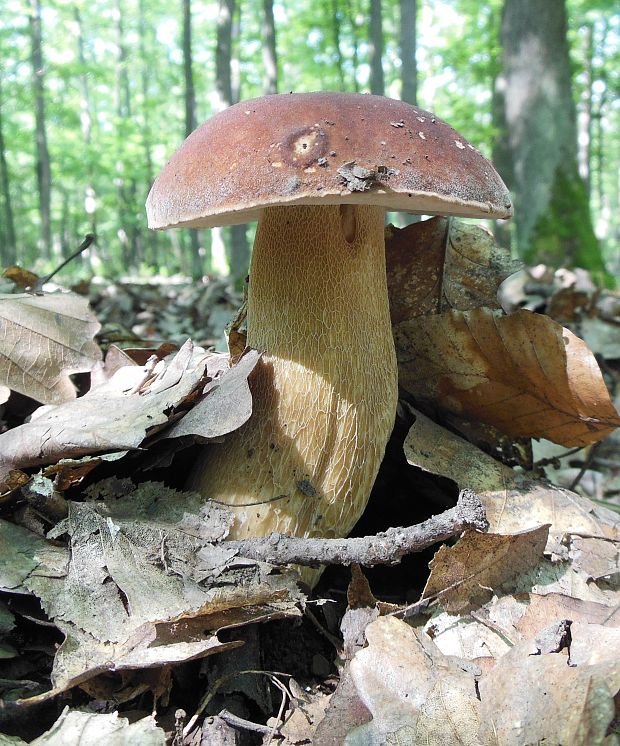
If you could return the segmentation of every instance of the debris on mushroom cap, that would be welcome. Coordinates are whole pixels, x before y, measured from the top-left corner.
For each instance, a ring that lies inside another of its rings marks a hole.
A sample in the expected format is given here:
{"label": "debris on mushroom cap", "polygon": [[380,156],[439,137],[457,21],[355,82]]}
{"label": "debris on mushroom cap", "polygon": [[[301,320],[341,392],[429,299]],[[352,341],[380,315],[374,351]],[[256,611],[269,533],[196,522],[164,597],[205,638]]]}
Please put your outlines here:
{"label": "debris on mushroom cap", "polygon": [[491,163],[445,122],[402,101],[372,95],[345,93],[276,94],[242,102],[213,116],[187,138],[158,176],[147,199],[149,227],[195,226],[210,227],[256,220],[261,208],[274,205],[359,203],[380,205],[388,209],[415,213],[497,218],[507,218],[513,214],[509,193]]}

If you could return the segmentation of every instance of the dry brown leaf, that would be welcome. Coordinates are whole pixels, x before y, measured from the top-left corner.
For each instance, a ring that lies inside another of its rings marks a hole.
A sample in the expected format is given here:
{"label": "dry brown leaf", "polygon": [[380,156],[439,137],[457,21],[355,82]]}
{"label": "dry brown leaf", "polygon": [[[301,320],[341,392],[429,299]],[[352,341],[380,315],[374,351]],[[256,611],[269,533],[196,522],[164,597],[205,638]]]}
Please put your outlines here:
{"label": "dry brown leaf", "polygon": [[[96,453],[136,449],[146,437],[166,425],[174,411],[189,397],[198,392],[204,378],[219,375],[222,369],[221,354],[204,352],[188,341],[173,358],[158,362],[155,366],[127,366],[119,368],[109,380],[92,389],[83,397],[56,407],[42,407],[33,414],[31,421],[0,436],[0,480],[14,467],[26,467]],[[242,376],[237,373],[236,366],[226,371],[200,406],[203,416],[184,430],[201,435],[216,429],[222,434],[222,405],[226,406],[225,424],[229,429],[238,427],[246,421],[251,411],[247,378],[259,355],[252,351],[241,360]],[[221,390],[229,393],[225,383],[229,375],[235,383],[233,392],[238,398],[229,395],[225,399],[217,394]]]}
{"label": "dry brown leaf", "polygon": [[583,535],[616,541],[620,541],[620,516],[573,492],[513,471],[466,441],[451,433],[417,411],[416,420],[404,443],[405,454],[410,464],[451,479],[462,488],[469,487],[479,494],[484,504],[491,532],[509,534],[549,524],[550,534],[560,538],[567,534]]}
{"label": "dry brown leaf", "polygon": [[223,651],[239,645],[236,641],[221,643],[215,633],[222,628],[299,615],[296,603],[300,596],[294,573],[271,573],[271,566],[239,558],[234,550],[215,544],[226,536],[233,516],[196,493],[180,493],[150,482],[135,489],[129,480],[107,480],[90,488],[87,502],[69,503],[69,517],[49,533],[52,538],[69,535],[71,547],[59,547],[18,526],[0,521],[0,539],[7,550],[0,555],[0,580],[2,587],[17,592],[31,591],[40,599],[43,609],[67,637],[56,653],[52,675],[53,692],[40,695],[44,698],[106,672],[166,666]]}
{"label": "dry brown leaf", "polygon": [[489,423],[511,437],[540,437],[571,447],[584,445],[600,440],[620,425],[620,418],[613,405],[596,361],[584,342],[549,318],[523,310],[507,316],[483,308],[467,312],[452,312],[407,321],[394,328],[401,384],[417,398],[460,416]]}
{"label": "dry brown leaf", "polygon": [[[348,664],[341,670],[337,688],[331,697],[323,720],[319,723],[313,736],[312,742],[313,746],[341,746],[346,743],[347,734],[369,722],[372,717],[370,712],[359,697],[350,673]],[[351,746],[355,745],[355,741],[350,740]]]}
{"label": "dry brown leaf", "polygon": [[391,226],[386,229],[386,254],[388,287],[392,324],[423,315],[435,314],[448,309],[467,310],[481,306],[500,308],[496,298],[498,285],[509,275],[521,267],[521,263],[512,260],[508,251],[497,247],[491,234],[479,226],[452,218],[437,217],[399,229]]}
{"label": "dry brown leaf", "polygon": [[[608,737],[607,730],[614,717],[614,698],[620,688],[620,660],[616,631],[603,628],[603,634],[597,634],[597,626],[576,624],[571,629],[571,647],[590,649],[590,653],[573,659],[566,649],[557,652],[531,654],[538,644],[533,639],[525,640],[512,648],[479,682],[481,705],[481,741],[506,746],[543,743],[577,746],[611,746],[616,742]],[[609,646],[609,637],[615,638],[616,646]]]}
{"label": "dry brown leaf", "polygon": [[541,595],[532,593],[494,597],[483,607],[468,615],[459,616],[446,612],[435,613],[424,628],[444,655],[454,655],[469,660],[474,660],[486,670],[491,668],[494,661],[508,652],[511,647],[523,640],[537,637],[542,630],[565,619],[595,625],[602,625],[616,628],[620,627],[620,605],[612,607],[603,604],[579,599],[556,593]]}
{"label": "dry brown leaf", "polygon": [[[103,714],[73,710],[66,707],[50,729],[31,742],[31,746],[101,746],[105,743],[109,746],[165,746],[166,739],[164,730],[158,727],[154,715],[131,721],[123,717],[119,717],[118,712]],[[26,741],[16,738],[5,741],[0,733],[0,745],[5,746],[26,746]]]}
{"label": "dry brown leaf", "polygon": [[101,358],[101,353],[93,338],[100,326],[88,306],[88,299],[71,293],[40,296],[25,294],[0,296],[0,383],[16,391],[46,404],[56,404],[76,398],[75,387],[68,376],[74,373],[90,371]]}
{"label": "dry brown leaf", "polygon": [[486,534],[468,530],[453,547],[441,546],[430,563],[431,573],[423,593],[423,598],[438,597],[440,604],[451,613],[464,613],[484,604],[493,593],[499,594],[501,587],[523,573],[535,567],[542,556],[548,538],[548,525],[510,535]]}
{"label": "dry brown leaf", "polygon": [[33,288],[39,283],[39,278],[36,274],[17,265],[13,265],[8,267],[3,271],[2,276],[6,278],[12,282],[16,288],[24,289]]}
{"label": "dry brown leaf", "polygon": [[404,622],[393,617],[381,617],[370,624],[366,631],[368,646],[357,653],[351,663],[351,674],[360,697],[373,716],[373,720],[348,734],[345,744],[382,743],[432,744],[451,746],[462,744],[481,746],[478,737],[480,703],[477,698],[473,670],[468,671],[467,664],[444,656],[425,633],[415,630]]}

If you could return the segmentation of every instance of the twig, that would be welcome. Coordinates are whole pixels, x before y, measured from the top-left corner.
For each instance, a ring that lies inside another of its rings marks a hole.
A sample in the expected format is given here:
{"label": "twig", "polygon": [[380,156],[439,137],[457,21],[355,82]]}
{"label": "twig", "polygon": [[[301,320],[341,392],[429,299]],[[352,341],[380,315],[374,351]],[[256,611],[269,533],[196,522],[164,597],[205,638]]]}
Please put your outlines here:
{"label": "twig", "polygon": [[251,674],[266,675],[273,683],[273,678],[278,676],[289,677],[292,675],[275,671],[268,671],[249,669],[229,673],[217,679],[203,697],[192,717],[183,729],[183,734],[185,738],[193,729],[198,719],[215,695],[222,684],[235,679],[238,676]]}
{"label": "twig", "polygon": [[246,730],[264,735],[269,735],[273,738],[273,728],[262,724],[252,722],[235,715],[224,708],[218,713],[218,717],[225,721],[228,725],[238,729]]}
{"label": "twig", "polygon": [[574,491],[589,468],[592,462],[596,450],[600,444],[600,441],[593,445],[588,453],[582,466],[576,477],[573,480],[569,488],[572,491]]}
{"label": "twig", "polygon": [[94,242],[95,238],[94,234],[87,234],[82,242],[79,246],[78,249],[65,260],[50,274],[46,277],[38,280],[35,286],[32,290],[36,293],[40,292],[44,284],[48,282],[62,269],[70,262],[88,248]]}
{"label": "twig", "polygon": [[290,537],[275,533],[263,538],[256,538],[239,541],[226,541],[226,548],[236,549],[240,556],[276,565],[295,564],[314,567],[324,564],[349,565],[355,563],[366,566],[398,563],[403,556],[426,549],[434,544],[455,536],[468,527],[485,530],[488,526],[484,509],[479,497],[471,490],[466,489],[461,492],[456,506],[415,526],[391,529],[373,536],[344,539],[322,539]]}

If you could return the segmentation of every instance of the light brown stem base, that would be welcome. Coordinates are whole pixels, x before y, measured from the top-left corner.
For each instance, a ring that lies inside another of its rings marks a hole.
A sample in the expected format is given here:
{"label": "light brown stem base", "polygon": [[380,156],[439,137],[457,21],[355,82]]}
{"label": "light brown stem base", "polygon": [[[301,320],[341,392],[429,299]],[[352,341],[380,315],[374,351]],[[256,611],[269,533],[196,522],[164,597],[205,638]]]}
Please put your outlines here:
{"label": "light brown stem base", "polygon": [[[208,446],[191,474],[188,486],[231,507],[236,515],[230,539],[242,539],[276,532],[305,537],[345,537],[364,510],[393,425],[397,395],[397,373],[388,309],[383,232],[383,210],[373,206],[308,206],[265,209],[259,224],[253,255],[248,300],[248,345],[265,352],[250,381],[255,406],[250,420],[223,443]],[[317,570],[303,573],[310,582],[318,578]]]}

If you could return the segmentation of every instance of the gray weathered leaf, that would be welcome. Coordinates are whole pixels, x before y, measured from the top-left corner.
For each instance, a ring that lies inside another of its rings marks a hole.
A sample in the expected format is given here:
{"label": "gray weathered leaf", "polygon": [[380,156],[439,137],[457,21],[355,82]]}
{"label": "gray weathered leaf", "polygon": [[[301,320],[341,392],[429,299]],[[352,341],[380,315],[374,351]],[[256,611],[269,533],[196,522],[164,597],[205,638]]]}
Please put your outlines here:
{"label": "gray weathered leaf", "polygon": [[0,295],[0,384],[47,404],[56,404],[75,398],[75,388],[69,377],[73,373],[90,371],[101,358],[101,353],[93,338],[101,326],[89,308],[87,299],[72,292],[42,296],[26,294],[12,295]]}

